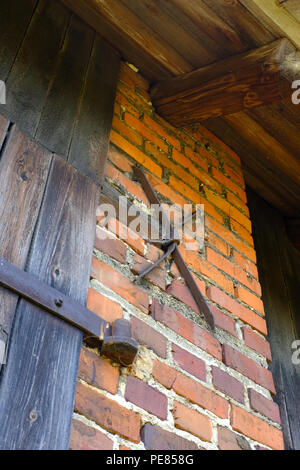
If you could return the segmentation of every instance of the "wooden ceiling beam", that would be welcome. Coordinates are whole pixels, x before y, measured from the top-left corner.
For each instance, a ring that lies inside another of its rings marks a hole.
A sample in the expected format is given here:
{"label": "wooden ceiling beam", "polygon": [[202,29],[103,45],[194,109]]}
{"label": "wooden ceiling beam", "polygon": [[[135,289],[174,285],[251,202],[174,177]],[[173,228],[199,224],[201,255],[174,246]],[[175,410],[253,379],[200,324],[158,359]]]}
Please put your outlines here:
{"label": "wooden ceiling beam", "polygon": [[279,36],[286,37],[300,50],[300,24],[297,20],[284,6],[285,2],[282,0],[238,0],[249,11],[267,28]]}
{"label": "wooden ceiling beam", "polygon": [[158,113],[175,126],[182,126],[233,113],[259,106],[273,103],[282,99],[292,92],[290,81],[299,75],[300,53],[289,40],[283,38],[272,43],[246,53],[240,54],[199,69],[190,73],[162,81],[152,88],[151,96]]}

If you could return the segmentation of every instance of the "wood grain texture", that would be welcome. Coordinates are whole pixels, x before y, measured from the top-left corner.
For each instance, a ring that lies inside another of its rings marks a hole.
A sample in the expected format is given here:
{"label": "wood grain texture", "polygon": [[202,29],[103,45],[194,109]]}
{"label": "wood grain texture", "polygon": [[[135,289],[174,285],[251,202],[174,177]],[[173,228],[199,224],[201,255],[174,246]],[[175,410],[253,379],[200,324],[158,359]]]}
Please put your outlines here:
{"label": "wood grain texture", "polygon": [[[2,379],[0,393],[0,412],[2,425],[0,431],[0,449],[68,449],[72,417],[79,356],[82,339],[82,333],[74,327],[21,299],[17,310],[6,367]],[[95,217],[99,194],[96,186],[60,158],[55,157],[26,270],[82,304],[86,302],[95,229]]]}
{"label": "wood grain texture", "polygon": [[296,51],[293,45],[286,39],[282,39],[271,44],[234,57],[221,61],[188,74],[184,75],[159,83],[152,88],[151,96],[158,111],[163,117],[173,124],[179,126],[196,123],[214,117],[230,114],[265,104],[276,102],[291,94],[291,86],[287,79],[295,79],[295,74],[292,60],[296,55]]}
{"label": "wood grain texture", "polygon": [[[9,137],[6,148],[0,162],[0,223],[1,227],[0,234],[0,256],[6,259],[23,270],[27,258],[46,183],[51,161],[51,154],[39,147],[27,137],[23,136],[15,126]],[[6,342],[9,335],[18,299],[16,295],[0,287],[1,306],[0,315],[0,328],[2,339]]]}
{"label": "wood grain texture", "polygon": [[[47,93],[49,84],[70,16],[70,12],[62,5],[55,1],[40,0],[37,9],[28,29],[25,36],[7,80],[7,104],[4,106],[0,106],[0,112],[9,117],[10,120],[17,123],[21,129],[27,132],[31,135],[34,135]],[[18,28],[18,18],[16,18],[16,28]]]}
{"label": "wood grain texture", "polygon": [[76,126],[74,132],[69,154],[69,163],[99,184],[101,184],[103,180],[105,169],[105,165],[109,142],[109,137],[111,128],[115,95],[120,63],[120,58],[117,52],[108,43],[98,36],[96,37],[88,69]]}
{"label": "wood grain texture", "polygon": [[8,75],[21,44],[37,3],[37,0],[12,0],[8,1],[2,1],[0,4],[0,16],[2,24],[0,30],[0,79],[6,81]]}
{"label": "wood grain texture", "polygon": [[9,126],[9,121],[2,116],[0,114],[0,151],[2,146]]}
{"label": "wood grain texture", "polygon": [[258,259],[259,276],[262,285],[263,297],[273,360],[270,366],[273,373],[277,394],[275,398],[279,405],[283,426],[286,449],[300,449],[300,414],[299,395],[300,379],[299,366],[293,364],[292,359],[293,350],[291,345],[295,339],[299,339],[300,331],[300,321],[298,313],[300,306],[299,300],[300,278],[300,255],[288,240],[282,216],[275,210],[271,208],[259,197],[249,191],[248,198],[254,229],[254,236]]}
{"label": "wood grain texture", "polygon": [[73,16],[67,31],[66,36],[58,57],[57,65],[53,73],[53,77],[41,115],[36,135],[36,139],[52,151],[62,156],[67,157],[74,127],[80,103],[80,99],[84,86],[84,82],[91,53],[95,34],[91,29],[75,16]]}

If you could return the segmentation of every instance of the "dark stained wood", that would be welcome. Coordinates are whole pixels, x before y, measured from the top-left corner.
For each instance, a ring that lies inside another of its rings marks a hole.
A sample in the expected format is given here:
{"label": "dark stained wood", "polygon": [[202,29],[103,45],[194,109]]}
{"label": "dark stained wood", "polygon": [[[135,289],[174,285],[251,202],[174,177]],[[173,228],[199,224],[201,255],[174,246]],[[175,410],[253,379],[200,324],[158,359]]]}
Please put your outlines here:
{"label": "dark stained wood", "polygon": [[293,45],[286,38],[271,44],[231,58],[221,61],[188,74],[164,81],[154,86],[151,93],[154,104],[161,115],[171,123],[178,126],[196,123],[214,117],[230,114],[281,100],[283,97],[291,94],[291,86],[287,80],[294,72],[293,66],[290,57],[295,57],[296,51]]}
{"label": "dark stained wood", "polygon": [[57,65],[41,116],[36,134],[36,139],[52,151],[62,156],[67,156],[72,136],[72,134],[80,102],[80,98],[84,85],[84,81],[91,52],[95,34],[89,27],[76,17],[72,17],[71,21],[63,44],[60,53]]}
{"label": "dark stained wood", "polygon": [[[6,259],[22,269],[24,268],[40,207],[52,157],[46,150],[38,146],[28,138],[24,136],[14,127],[11,132],[4,152],[0,161],[0,256]],[[0,287],[1,306],[0,315],[0,334],[5,343],[9,335],[18,299],[16,295]]]}
{"label": "dark stained wood", "polygon": [[11,0],[9,1],[2,1],[0,4],[0,17],[2,22],[0,30],[0,79],[6,81],[7,77],[12,66],[32,16],[38,0]]}
{"label": "dark stained wood", "polygon": [[286,221],[286,227],[288,235],[291,241],[297,250],[300,252],[300,218],[287,218]]}
{"label": "dark stained wood", "polygon": [[69,161],[73,166],[87,175],[95,181],[101,184],[104,176],[106,156],[108,151],[109,139],[113,113],[113,108],[120,62],[120,58],[118,54],[106,41],[97,36],[95,41],[91,58],[88,70],[76,127],[73,136],[69,154]]}
{"label": "dark stained wood", "polygon": [[[6,367],[2,379],[0,393],[0,412],[2,425],[0,431],[0,449],[68,449],[72,417],[79,356],[82,339],[82,334],[78,329],[34,306],[22,299],[18,307]],[[99,195],[98,188],[87,178],[82,175],[61,159],[56,157],[52,168],[27,267],[27,271],[82,304],[86,302],[95,229],[95,216]]]}
{"label": "dark stained wood", "polygon": [[[33,136],[36,129],[47,92],[49,84],[70,16],[70,12],[61,4],[55,1],[41,0],[38,5],[37,9],[24,38],[13,66],[9,74],[7,81],[7,104],[4,106],[0,106],[0,112],[9,117],[11,121],[16,122],[24,130]],[[19,24],[16,21],[16,29]]]}
{"label": "dark stained wood", "polygon": [[248,198],[253,223],[255,244],[257,253],[259,273],[262,290],[273,360],[270,366],[273,373],[277,395],[275,399],[279,404],[284,433],[286,449],[300,449],[300,404],[299,400],[300,378],[300,372],[299,365],[293,364],[292,359],[293,350],[292,343],[300,338],[300,319],[299,315],[300,303],[299,293],[300,285],[300,255],[288,240],[282,216],[275,210],[270,207],[259,197],[249,191]]}

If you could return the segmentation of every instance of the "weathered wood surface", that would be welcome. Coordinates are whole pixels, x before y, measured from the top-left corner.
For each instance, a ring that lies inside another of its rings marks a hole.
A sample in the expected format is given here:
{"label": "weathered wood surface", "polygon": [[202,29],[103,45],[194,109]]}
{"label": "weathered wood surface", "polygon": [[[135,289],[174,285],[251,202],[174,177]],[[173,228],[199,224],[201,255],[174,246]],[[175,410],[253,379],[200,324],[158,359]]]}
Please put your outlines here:
{"label": "weathered wood surface", "polygon": [[8,129],[9,125],[9,121],[2,116],[0,116],[0,151],[5,139]]}
{"label": "weathered wood surface", "polygon": [[74,16],[71,20],[57,61],[52,80],[40,118],[38,128],[36,134],[36,139],[52,151],[62,156],[67,157],[74,129],[75,122],[79,111],[80,99],[84,86],[84,82],[91,53],[94,41],[95,33],[80,20]]}
{"label": "weathered wood surface", "polygon": [[287,218],[286,221],[286,226],[288,235],[292,243],[296,249],[300,252],[300,218]]}
{"label": "weathered wood surface", "polygon": [[100,37],[96,36],[83,91],[79,113],[70,148],[68,160],[73,166],[98,183],[102,182],[105,170],[105,163],[108,150],[110,132],[112,123],[113,109],[120,64],[120,57],[118,53]]}
{"label": "weathered wood surface", "polygon": [[[71,427],[77,371],[82,337],[82,333],[72,326],[22,299],[18,307],[9,350],[7,364],[2,378],[0,392],[0,413],[2,425],[0,431],[0,449],[67,449]],[[83,176],[60,158],[55,157],[48,183],[26,270],[82,304],[86,302],[94,238],[96,209],[99,197],[98,188],[87,178]]]}
{"label": "weathered wood surface", "polygon": [[[22,269],[24,269],[29,250],[43,195],[52,156],[44,149],[38,146],[27,137],[23,136],[15,126],[11,132],[4,152],[0,160],[0,256]],[[0,287],[1,302],[0,319],[0,332],[1,338],[6,344],[10,331],[18,299],[16,295]]]}
{"label": "weathered wood surface", "polygon": [[284,436],[287,449],[300,449],[300,402],[299,398],[300,382],[300,374],[299,365],[293,364],[292,359],[293,350],[292,343],[300,338],[300,320],[299,316],[300,302],[299,298],[300,280],[300,255],[288,240],[282,216],[257,196],[250,192],[248,196],[254,231],[254,236],[257,253],[260,281],[262,285],[263,297],[273,360],[270,366],[273,373],[277,394],[276,399],[280,407],[281,416],[284,428]]}
{"label": "weathered wood surface", "polygon": [[159,83],[152,88],[151,94],[154,104],[161,115],[174,125],[181,126],[196,123],[211,118],[238,112],[245,109],[249,109],[279,101],[284,97],[291,94],[290,79],[296,78],[293,61],[297,56],[295,47],[286,39],[281,39],[269,45],[230,58],[181,76]]}
{"label": "weathered wood surface", "polygon": [[[12,122],[17,122],[21,129],[33,136],[36,130],[47,93],[49,84],[70,16],[70,12],[62,5],[55,1],[41,0],[34,15],[24,38],[6,82],[7,94],[7,104],[0,107],[0,112],[5,114]],[[16,30],[18,25],[16,18]]]}

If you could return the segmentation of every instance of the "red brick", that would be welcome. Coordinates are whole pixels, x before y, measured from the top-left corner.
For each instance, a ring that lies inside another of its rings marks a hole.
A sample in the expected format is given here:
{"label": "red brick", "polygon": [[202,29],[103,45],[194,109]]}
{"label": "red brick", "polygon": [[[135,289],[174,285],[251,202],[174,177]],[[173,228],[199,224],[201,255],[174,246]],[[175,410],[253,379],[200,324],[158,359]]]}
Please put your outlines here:
{"label": "red brick", "polygon": [[[143,120],[145,124],[153,130],[159,135],[164,137],[164,139],[168,141],[170,145],[171,145],[180,151],[181,145],[178,139],[165,130],[165,128],[163,127],[157,122],[145,114]],[[174,131],[177,132],[177,131],[174,127]]]}
{"label": "red brick", "polygon": [[263,315],[264,315],[264,308],[262,300],[259,297],[240,286],[237,286],[235,290],[236,294],[237,297],[242,301]]}
{"label": "red brick", "polygon": [[245,327],[242,327],[243,337],[246,345],[250,348],[258,352],[268,359],[268,361],[272,361],[271,351],[269,342],[250,329]]}
{"label": "red brick", "polygon": [[112,128],[117,131],[123,136],[135,145],[142,146],[143,142],[143,138],[140,134],[129,127],[116,116],[114,116],[112,123]]}
{"label": "red brick", "polygon": [[106,168],[106,177],[114,181],[120,188],[120,186],[131,195],[135,196],[138,199],[146,204],[149,204],[148,200],[143,190],[140,185],[130,180],[125,174],[121,173],[118,169],[107,163]]}
{"label": "red brick", "polygon": [[[149,261],[156,262],[163,254],[163,250],[162,250],[155,246],[151,244],[148,244],[147,249],[146,257]],[[160,265],[163,269],[165,268],[165,264],[164,262]]]}
{"label": "red brick", "polygon": [[207,247],[206,250],[207,259],[210,263],[214,265],[219,269],[228,274],[229,276],[234,277],[234,267],[231,261],[216,252],[209,247]]}
{"label": "red brick", "polygon": [[136,413],[120,405],[114,401],[102,395],[96,391],[80,383],[78,383],[75,402],[75,411],[94,421],[105,429],[112,433],[117,434],[131,441],[138,443],[140,440],[140,416]]}
{"label": "red brick", "polygon": [[[166,284],[166,276],[165,271],[160,265],[152,270],[150,273],[145,276],[148,281],[157,286],[163,290],[165,290]],[[136,274],[140,274],[152,264],[139,255],[137,253],[133,258],[132,271]]]}
{"label": "red brick", "polygon": [[[196,167],[194,162],[193,162],[179,151],[173,149],[172,154],[172,158],[178,163],[179,163],[185,168],[191,171],[196,177],[200,177],[203,170],[208,171],[208,166],[206,161],[200,159],[199,154],[196,162],[201,168],[201,170]],[[191,151],[189,148],[188,152]]]}
{"label": "red brick", "polygon": [[239,171],[236,167],[236,169],[234,169],[225,163],[224,168],[225,174],[229,176],[232,180],[239,184],[241,187],[245,189],[245,182],[242,170],[240,167]]}
{"label": "red brick", "polygon": [[272,421],[280,424],[281,422],[280,416],[279,409],[278,405],[274,402],[264,397],[264,396],[252,389],[249,389],[248,391],[250,403],[251,408],[255,411],[262,414],[268,418]]}
{"label": "red brick", "polygon": [[275,390],[272,374],[269,370],[263,367],[254,361],[238,351],[226,344],[223,345],[224,357],[224,361],[227,366],[239,372],[263,387],[271,391],[271,393],[276,394]]}
{"label": "red brick", "polygon": [[249,216],[244,215],[239,209],[230,204],[230,209],[229,213],[231,229],[235,232],[248,243],[252,246],[254,245],[253,237],[251,236],[252,230],[252,225]]}
{"label": "red brick", "polygon": [[167,352],[167,341],[165,337],[161,334],[142,321],[134,317],[131,317],[131,327],[133,336],[141,345],[145,345],[149,348],[153,350],[156,354],[163,358],[166,358]]}
{"label": "red brick", "polygon": [[227,373],[218,368],[219,367],[212,366],[212,378],[214,387],[218,390],[229,396],[239,402],[243,404],[244,402],[244,388],[243,384],[233,377]]}
{"label": "red brick", "polygon": [[218,431],[218,446],[220,450],[251,450],[251,447],[247,440],[242,436],[239,435],[226,428],[219,426],[217,427]]}
{"label": "red brick", "polygon": [[165,387],[170,390],[172,387],[177,375],[177,372],[169,366],[163,363],[156,360],[155,359],[153,366],[152,374],[155,379],[156,380]]}
{"label": "red brick", "polygon": [[152,316],[155,320],[160,322],[172,330],[198,347],[220,360],[222,356],[220,343],[214,337],[214,336],[207,332],[192,321],[184,317],[179,313],[170,307],[159,304],[156,300],[154,300],[151,307]]}
{"label": "red brick", "polygon": [[197,124],[197,133],[199,134],[199,138],[200,138],[200,134],[206,139],[210,140],[212,142],[217,145],[220,149],[228,154],[233,160],[235,162],[240,166],[241,165],[241,161],[238,155],[229,147],[221,140],[217,137],[205,127],[199,124]]}
{"label": "red brick", "polygon": [[146,449],[155,451],[156,450],[198,450],[198,446],[193,442],[187,440],[173,433],[167,431],[157,426],[151,425],[150,423],[146,423],[142,429],[141,434],[142,440]]}
{"label": "red brick", "polygon": [[246,200],[246,195],[244,189],[243,189],[232,181],[218,170],[216,168],[212,168],[212,173],[213,177],[221,183],[227,189],[228,189],[238,196],[241,200],[245,202]]}
{"label": "red brick", "polygon": [[190,201],[195,203],[196,204],[201,204],[202,200],[199,192],[197,192],[193,190],[188,186],[184,184],[184,183],[173,176],[171,176],[169,180],[169,185],[175,190],[181,194],[185,197]]}
{"label": "red brick", "polygon": [[254,278],[258,279],[258,273],[256,265],[244,256],[239,253],[235,250],[233,250],[233,256],[234,262],[238,265],[244,270],[246,274],[250,274]]}
{"label": "red brick", "polygon": [[89,309],[108,322],[114,322],[115,320],[123,317],[123,313],[122,308],[118,303],[104,296],[93,289],[89,289],[88,294],[87,304],[87,308]]}
{"label": "red brick", "polygon": [[70,450],[113,450],[113,441],[105,435],[99,431],[77,420],[73,420],[73,424],[72,429],[70,440]]}
{"label": "red brick", "polygon": [[133,104],[128,100],[125,95],[119,92],[122,90],[118,89],[116,95],[116,104],[119,104],[120,108],[124,111],[126,110],[127,111],[134,115],[135,117],[139,117],[140,113],[140,110]]}
{"label": "red brick", "polygon": [[284,446],[282,432],[278,429],[275,428],[259,418],[232,404],[231,415],[231,424],[233,429],[239,432],[252,439],[270,447],[275,450],[284,450]]}
{"label": "red brick", "polygon": [[134,377],[129,376],[127,380],[125,392],[125,399],[163,420],[167,419],[168,409],[168,401],[167,397],[157,390],[146,383]]}
{"label": "red brick", "polygon": [[124,240],[126,244],[127,244],[135,251],[140,255],[144,255],[145,247],[145,243],[141,236],[134,232],[128,227],[118,220],[112,219],[110,219],[111,224],[111,230],[113,230],[115,224],[115,233],[119,238]]}
{"label": "red brick", "polygon": [[243,321],[262,333],[266,336],[267,334],[267,329],[265,320],[257,314],[251,310],[245,307],[214,286],[212,286],[207,290],[207,294],[210,300],[211,300],[239,318]]}
{"label": "red brick", "polygon": [[[199,310],[194,298],[191,293],[189,288],[181,282],[177,280],[173,280],[166,290],[168,294],[173,296],[184,303],[188,306],[192,308],[195,312],[199,313]],[[204,282],[197,279],[196,281],[203,295],[205,295],[205,284]]]}
{"label": "red brick", "polygon": [[205,170],[207,173],[208,169],[208,165],[207,161],[203,158],[203,154],[197,150],[198,151],[194,151],[188,147],[185,147],[184,152],[185,150],[185,155],[193,161],[193,163],[195,163]]}
{"label": "red brick", "polygon": [[162,169],[148,157],[140,150],[121,136],[121,135],[112,130],[110,136],[111,142],[133,158],[135,160],[155,175],[161,179],[162,173]]}
{"label": "red brick", "polygon": [[116,260],[124,264],[126,260],[127,247],[125,243],[118,239],[114,238],[107,232],[98,226],[97,227],[95,241],[94,245],[97,250],[101,251]]}
{"label": "red brick", "polygon": [[108,361],[102,357],[98,356],[94,353],[85,348],[82,348],[80,357],[79,372],[79,378],[83,380],[89,384],[100,389],[103,389],[113,394],[116,394],[118,386],[119,374],[119,368],[113,365]]}
{"label": "red brick", "polygon": [[110,161],[111,162],[117,167],[121,170],[125,172],[132,172],[132,165],[128,159],[116,148],[112,145],[110,145],[109,150],[108,157]]}
{"label": "red brick", "polygon": [[210,411],[219,417],[224,419],[228,417],[228,402],[223,398],[194,380],[180,373],[177,373],[175,381],[172,388],[178,394],[186,398],[191,402],[198,405],[202,408]]}
{"label": "red brick", "polygon": [[170,186],[164,183],[160,180],[150,175],[148,175],[148,179],[154,189],[159,193],[167,198],[173,204],[177,204],[183,207],[187,202],[184,198],[171,189]]}
{"label": "red brick", "polygon": [[206,381],[206,367],[204,361],[191,354],[185,350],[174,344],[172,345],[173,359],[181,368],[203,381]]}
{"label": "red brick", "polygon": [[218,251],[222,252],[222,254],[228,257],[230,256],[230,251],[231,253],[230,247],[227,243],[217,236],[212,232],[209,232],[207,236],[208,239],[207,240],[209,244],[214,246]]}
{"label": "red brick", "polygon": [[93,257],[92,265],[91,276],[96,279],[107,287],[144,312],[148,314],[149,306],[149,297],[147,293],[143,290],[130,281],[124,276],[103,262]]}
{"label": "red brick", "polygon": [[130,114],[129,113],[125,113],[125,117],[124,118],[126,123],[133,128],[147,140],[153,143],[163,150],[163,151],[168,153],[169,148],[167,144],[158,136],[140,121]]}
{"label": "red brick", "polygon": [[235,325],[235,320],[231,317],[222,312],[216,307],[210,304],[210,308],[212,312],[215,321],[215,325],[220,328],[232,335],[232,336],[237,337],[237,335]]}
{"label": "red brick", "polygon": [[194,435],[204,441],[211,441],[212,437],[212,428],[211,423],[208,417],[203,415],[198,412],[187,407],[176,401],[174,403],[174,408],[172,412],[174,419],[174,423],[176,428],[180,429]]}

